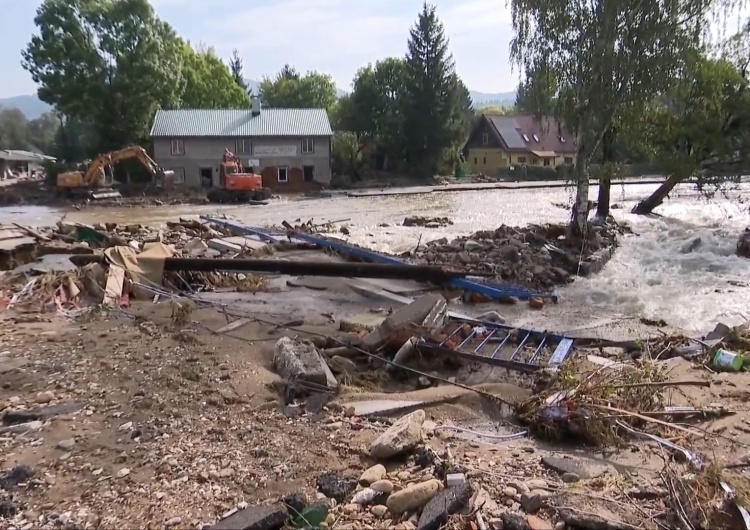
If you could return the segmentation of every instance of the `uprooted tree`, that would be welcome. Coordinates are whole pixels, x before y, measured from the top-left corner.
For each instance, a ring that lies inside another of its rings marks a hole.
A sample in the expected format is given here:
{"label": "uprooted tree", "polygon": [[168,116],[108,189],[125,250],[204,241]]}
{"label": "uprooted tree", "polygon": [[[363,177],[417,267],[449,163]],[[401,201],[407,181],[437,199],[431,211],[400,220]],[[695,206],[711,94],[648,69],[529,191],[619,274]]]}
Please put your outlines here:
{"label": "uprooted tree", "polygon": [[632,211],[637,214],[649,214],[662,203],[675,186],[689,178],[696,176],[731,177],[746,174],[750,158],[750,94],[747,81],[740,70],[731,62],[723,59],[712,59],[696,53],[672,89],[663,97],[653,103],[642,121],[644,144],[650,151],[650,156],[668,177],[651,195],[637,204]]}
{"label": "uprooted tree", "polygon": [[587,231],[589,207],[589,165],[594,154],[624,108],[652,99],[670,88],[672,81],[685,63],[688,53],[699,44],[712,14],[722,7],[731,8],[743,4],[743,0],[510,0],[514,32],[511,55],[524,72],[546,71],[559,83],[554,114],[575,134],[577,149],[574,174],[577,190],[571,214],[571,233],[584,237]]}

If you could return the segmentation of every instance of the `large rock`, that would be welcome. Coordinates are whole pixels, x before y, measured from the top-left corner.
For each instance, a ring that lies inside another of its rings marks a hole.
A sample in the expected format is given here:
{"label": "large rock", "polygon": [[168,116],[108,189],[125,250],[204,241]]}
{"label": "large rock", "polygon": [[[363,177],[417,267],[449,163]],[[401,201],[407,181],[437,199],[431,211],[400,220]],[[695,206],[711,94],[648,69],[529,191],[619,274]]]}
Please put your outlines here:
{"label": "large rock", "polygon": [[381,480],[386,477],[387,471],[385,467],[381,464],[377,464],[371,467],[364,471],[359,480],[359,484],[364,487],[370,486],[371,484]]}
{"label": "large rock", "polygon": [[609,474],[614,475],[618,474],[617,470],[612,466],[592,459],[567,456],[560,457],[551,455],[541,457],[541,464],[561,475],[570,474],[575,474],[581,479],[594,479]]}
{"label": "large rock", "polygon": [[391,426],[387,431],[382,434],[374,441],[370,447],[370,454],[374,457],[380,459],[389,459],[399,455],[413,448],[422,441],[422,427],[425,420],[425,412],[420,409],[402,417]]}
{"label": "large rock", "polygon": [[336,386],[336,380],[324,359],[312,343],[308,341],[301,341],[282,336],[277,342],[274,348],[273,367],[279,375],[291,383],[302,382],[310,383],[322,387]]}
{"label": "large rock", "polygon": [[335,499],[339,503],[343,502],[356,488],[358,482],[356,478],[351,476],[346,475],[343,471],[335,470],[324,473],[317,478],[316,484],[320,492],[324,494],[326,497]]}
{"label": "large rock", "polygon": [[393,515],[398,516],[404,513],[414,511],[426,505],[436,495],[443,489],[443,483],[436,479],[431,479],[427,481],[411,485],[397,492],[391,494],[386,501],[386,506]]}
{"label": "large rock", "polygon": [[447,522],[450,516],[460,511],[468,505],[471,499],[473,492],[471,485],[468,482],[463,484],[449,488],[440,492],[436,495],[428,502],[423,511],[418,522],[418,530],[438,530],[443,524]]}
{"label": "large rock", "polygon": [[275,530],[282,527],[285,523],[288,517],[288,513],[284,507],[280,505],[257,505],[243,509],[217,523],[209,528],[209,530]]}
{"label": "large rock", "polygon": [[746,228],[739,238],[736,247],[736,254],[741,257],[750,258],[750,228]]}

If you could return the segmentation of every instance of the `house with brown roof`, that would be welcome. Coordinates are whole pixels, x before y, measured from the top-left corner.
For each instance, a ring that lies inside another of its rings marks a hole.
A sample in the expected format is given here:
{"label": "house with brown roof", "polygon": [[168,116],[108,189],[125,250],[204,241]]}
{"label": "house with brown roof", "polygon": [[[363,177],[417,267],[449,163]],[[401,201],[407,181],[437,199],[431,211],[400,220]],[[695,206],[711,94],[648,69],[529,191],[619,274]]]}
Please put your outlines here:
{"label": "house with brown roof", "polygon": [[554,168],[561,165],[574,163],[576,148],[574,138],[568,131],[553,118],[549,117],[538,118],[532,115],[506,116],[483,114],[473,130],[463,150],[470,170],[474,173],[494,174],[512,166],[529,166]]}

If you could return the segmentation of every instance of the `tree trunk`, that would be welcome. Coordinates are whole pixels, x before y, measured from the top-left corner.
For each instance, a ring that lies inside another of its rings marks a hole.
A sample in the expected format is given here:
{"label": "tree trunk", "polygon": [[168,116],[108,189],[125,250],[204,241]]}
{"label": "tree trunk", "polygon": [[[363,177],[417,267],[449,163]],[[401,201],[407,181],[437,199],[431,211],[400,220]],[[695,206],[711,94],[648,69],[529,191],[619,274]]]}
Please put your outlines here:
{"label": "tree trunk", "polygon": [[652,213],[652,211],[663,203],[663,201],[672,190],[677,185],[684,180],[684,177],[673,174],[648,197],[640,202],[633,208],[632,213],[636,214],[645,215]]}
{"label": "tree trunk", "polygon": [[589,209],[589,182],[588,161],[585,155],[585,147],[582,133],[579,134],[578,149],[576,155],[576,163],[574,171],[576,186],[576,195],[571,214],[571,235],[585,238],[587,231],[587,225]]}
{"label": "tree trunk", "polygon": [[611,180],[609,176],[601,177],[599,184],[596,217],[604,221],[609,216],[611,199]]}

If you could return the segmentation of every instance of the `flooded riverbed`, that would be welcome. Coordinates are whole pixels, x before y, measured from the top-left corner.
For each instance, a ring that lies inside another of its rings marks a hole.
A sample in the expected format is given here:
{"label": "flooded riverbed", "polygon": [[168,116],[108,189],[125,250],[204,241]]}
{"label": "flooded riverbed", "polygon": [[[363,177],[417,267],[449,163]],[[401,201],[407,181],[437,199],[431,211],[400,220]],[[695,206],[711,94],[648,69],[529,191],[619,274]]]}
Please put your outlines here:
{"label": "flooded riverbed", "polygon": [[[616,217],[631,224],[637,235],[625,237],[615,257],[602,273],[590,279],[581,279],[558,291],[566,307],[584,305],[610,313],[664,319],[672,325],[703,333],[718,320],[733,324],[750,318],[750,288],[745,286],[750,276],[750,261],[732,255],[738,235],[749,224],[747,206],[739,201],[750,196],[750,185],[732,193],[730,197],[707,202],[688,186],[682,187],[659,212],[665,216],[659,220],[627,214],[634,203],[655,189],[654,184],[613,187],[613,200],[620,208],[613,210]],[[90,208],[81,210],[57,211],[41,207],[0,208],[0,221],[40,226],[53,224],[64,215],[71,222],[105,222],[159,224],[177,218],[220,213],[260,226],[298,220],[320,222],[347,218],[352,241],[377,250],[398,253],[414,247],[420,241],[463,235],[482,229],[493,229],[502,224],[515,225],[566,221],[569,212],[560,206],[572,200],[572,190],[559,189],[506,190],[358,198],[279,200],[267,206],[183,206],[116,208]],[[448,216],[455,224],[444,228],[430,229],[398,226],[407,215]],[[694,250],[688,251],[697,237],[701,241]]]}

